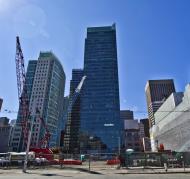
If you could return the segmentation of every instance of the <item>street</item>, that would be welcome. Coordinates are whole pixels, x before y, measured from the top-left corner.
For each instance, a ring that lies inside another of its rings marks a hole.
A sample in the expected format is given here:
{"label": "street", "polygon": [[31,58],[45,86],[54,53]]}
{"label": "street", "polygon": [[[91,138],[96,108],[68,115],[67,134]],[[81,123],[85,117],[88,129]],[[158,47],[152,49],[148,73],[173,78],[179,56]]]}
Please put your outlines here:
{"label": "street", "polygon": [[29,173],[22,173],[22,171],[17,169],[18,170],[1,170],[0,168],[0,179],[40,179],[49,178],[56,179],[67,178],[86,179],[90,178],[91,179],[127,179],[161,179],[159,178],[166,179],[188,179],[190,178],[190,174],[188,173],[180,173],[160,174],[129,174],[120,172],[120,170],[103,170],[100,172],[94,172],[90,173],[87,171],[81,171],[65,169],[57,169],[31,170],[27,172]]}

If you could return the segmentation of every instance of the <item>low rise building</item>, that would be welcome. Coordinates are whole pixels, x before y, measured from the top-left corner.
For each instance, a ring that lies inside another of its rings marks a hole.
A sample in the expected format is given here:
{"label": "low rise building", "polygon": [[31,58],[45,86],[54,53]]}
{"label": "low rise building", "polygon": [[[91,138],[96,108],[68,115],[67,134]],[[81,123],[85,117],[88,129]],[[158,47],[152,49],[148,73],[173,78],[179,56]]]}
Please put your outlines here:
{"label": "low rise building", "polygon": [[[144,151],[149,151],[151,150],[150,143],[150,138],[146,136],[144,123],[140,120],[141,121],[136,120],[132,120],[130,119],[128,120],[124,120],[124,129],[125,133],[124,138],[125,149],[132,149],[137,152]],[[148,123],[148,118],[147,121]]]}
{"label": "low rise building", "polygon": [[125,138],[125,149],[133,149],[135,151],[142,151],[142,142],[141,138],[142,130],[141,132],[140,127],[138,121],[139,120],[125,120],[124,122]]}
{"label": "low rise building", "polygon": [[120,119],[123,120],[133,120],[134,118],[133,111],[129,110],[120,110]]}
{"label": "low rise building", "polygon": [[161,143],[162,145],[163,143],[164,149],[168,150],[183,151],[190,151],[190,116],[190,84],[188,84],[185,89],[184,93],[180,92],[176,93],[172,93],[157,111],[155,114],[155,125],[151,128],[150,133],[151,131],[151,145],[152,151],[157,151]]}
{"label": "low rise building", "polygon": [[1,117],[0,120],[0,142],[1,140],[0,145],[0,153],[8,152],[9,150],[9,143],[11,135],[12,130],[12,126],[10,125],[9,124],[9,119],[6,117]]}

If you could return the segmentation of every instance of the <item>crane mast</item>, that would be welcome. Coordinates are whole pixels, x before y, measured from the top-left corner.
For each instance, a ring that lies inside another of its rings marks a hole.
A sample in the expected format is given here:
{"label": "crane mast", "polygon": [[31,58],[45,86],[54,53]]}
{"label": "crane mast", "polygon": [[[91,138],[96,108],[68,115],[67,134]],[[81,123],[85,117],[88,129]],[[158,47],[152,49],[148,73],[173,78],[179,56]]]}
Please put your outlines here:
{"label": "crane mast", "polygon": [[26,147],[28,131],[29,107],[29,102],[26,85],[25,86],[26,76],[25,69],[23,52],[22,51],[20,41],[18,35],[16,38],[16,54],[15,58],[16,66],[17,86],[18,90],[19,106],[19,115],[18,113],[19,123],[20,123],[22,128],[23,145],[24,149]]}
{"label": "crane mast", "polygon": [[[26,143],[27,145],[29,126],[30,122],[29,117],[30,119],[29,102],[29,98],[27,90],[26,81],[26,74],[25,69],[24,58],[20,42],[18,35],[16,38],[16,57],[15,55],[16,69],[17,83],[19,102],[19,123],[21,124],[22,130],[23,144],[24,150],[26,147]],[[40,148],[44,143],[48,143],[50,136],[49,130],[48,130],[43,118],[39,116],[38,116],[41,121],[44,128],[45,128],[45,132],[44,137],[40,140],[39,144]],[[38,113],[38,109],[36,109],[37,114]]]}
{"label": "crane mast", "polygon": [[16,55],[15,60],[16,64],[16,68],[17,82],[18,92],[19,102],[21,99],[22,93],[25,82],[25,74],[24,59],[23,54],[20,43],[19,37],[17,35],[16,40]]}

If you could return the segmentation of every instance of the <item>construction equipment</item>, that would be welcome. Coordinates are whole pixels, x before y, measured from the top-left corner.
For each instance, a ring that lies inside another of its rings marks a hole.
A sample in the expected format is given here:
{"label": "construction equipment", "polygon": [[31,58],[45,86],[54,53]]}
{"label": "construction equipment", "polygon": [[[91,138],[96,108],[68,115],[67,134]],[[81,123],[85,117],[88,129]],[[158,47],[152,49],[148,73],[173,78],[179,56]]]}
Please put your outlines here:
{"label": "construction equipment", "polygon": [[[36,152],[35,153],[37,156],[46,158],[49,161],[53,161],[53,148],[51,151],[51,149],[46,146],[48,146],[48,142],[50,138],[51,135],[50,135],[49,131],[46,126],[44,121],[42,117],[41,119],[40,117],[43,127],[44,125],[45,131],[46,129],[45,134],[43,138],[39,143],[39,148],[30,148],[30,151]],[[86,78],[86,76],[83,76],[79,84],[75,90],[75,91],[71,97],[70,96],[70,101],[68,106],[67,111],[64,117],[67,117],[71,112],[72,108],[76,101],[79,95],[80,95],[81,89]],[[55,135],[56,137],[58,134],[58,130]],[[44,148],[40,147],[43,146],[44,146],[44,143],[46,147]],[[37,112],[38,113],[39,113],[38,109]]]}
{"label": "construction equipment", "polygon": [[48,146],[48,142],[51,136],[51,135],[47,127],[43,118],[41,116],[40,119],[44,128],[45,128],[45,132],[44,136],[39,142],[38,146],[39,146],[41,149],[43,145],[46,149]]}
{"label": "construction equipment", "polygon": [[17,84],[18,89],[19,105],[19,112],[18,117],[19,115],[19,121],[17,122],[21,123],[23,140],[23,147],[25,148],[27,143],[28,133],[28,127],[29,111],[29,100],[27,92],[27,88],[25,84],[26,78],[25,68],[24,63],[24,58],[20,43],[19,37],[17,35],[16,40],[16,54],[15,58],[16,66]]}
{"label": "construction equipment", "polygon": [[[19,115],[19,121],[17,121],[17,125],[18,124],[20,123],[22,128],[23,144],[23,148],[26,149],[26,146],[28,138],[28,134],[30,126],[31,121],[29,120],[30,116],[29,105],[29,98],[27,90],[26,81],[26,76],[24,60],[23,52],[22,51],[20,41],[18,35],[16,38],[16,54],[15,58],[16,66],[17,84],[18,89],[19,105],[19,112],[18,117]],[[50,137],[50,134],[45,123],[43,118],[39,116],[38,116],[41,121],[44,128],[45,128],[45,132],[44,137],[40,140],[39,145],[40,148],[46,142],[47,144]],[[38,113],[38,109],[36,109],[36,113]]]}

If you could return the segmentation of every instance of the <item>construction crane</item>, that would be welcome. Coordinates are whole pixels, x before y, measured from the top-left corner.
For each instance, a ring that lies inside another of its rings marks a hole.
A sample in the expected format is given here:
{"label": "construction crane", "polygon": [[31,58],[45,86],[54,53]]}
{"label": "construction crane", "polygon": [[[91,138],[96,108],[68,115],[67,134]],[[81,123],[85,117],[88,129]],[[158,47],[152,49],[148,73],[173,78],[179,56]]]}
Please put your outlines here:
{"label": "construction crane", "polygon": [[[27,90],[26,81],[26,74],[25,69],[23,52],[22,51],[20,41],[18,35],[16,38],[16,54],[15,58],[16,66],[17,84],[18,89],[19,105],[19,116],[20,118],[17,124],[20,123],[22,128],[23,143],[24,147],[25,149],[26,147],[27,141],[30,128],[30,123],[31,121],[29,120],[30,116],[29,105],[29,98]],[[50,137],[50,134],[45,123],[43,118],[39,116],[38,116],[41,121],[44,128],[45,128],[45,132],[44,137],[40,140],[39,144],[40,148],[46,141],[47,144]],[[37,114],[39,112],[37,108],[36,111]]]}
{"label": "construction crane", "polygon": [[66,119],[68,117],[72,110],[72,108],[75,103],[77,99],[80,94],[83,84],[86,78],[86,76],[83,76],[80,82],[75,90],[73,94],[70,98],[66,114],[65,115]]}
{"label": "construction crane", "polygon": [[19,37],[17,35],[16,40],[16,54],[15,58],[16,66],[17,86],[18,88],[19,106],[19,114],[20,120],[19,118],[19,123],[21,123],[22,130],[23,142],[24,147],[26,147],[28,134],[28,127],[29,111],[29,102],[26,85],[25,86],[26,76],[24,62],[24,58],[20,43]]}
{"label": "construction crane", "polygon": [[[30,151],[34,151],[35,152],[37,156],[42,156],[48,160],[52,160],[53,158],[53,153],[51,149],[46,146],[48,146],[48,142],[51,136],[49,131],[46,126],[44,121],[43,118],[40,118],[43,126],[45,127],[46,131],[44,136],[39,143],[39,148],[30,148]],[[86,78],[86,76],[83,76],[79,84],[75,90],[73,94],[70,98],[70,101],[68,106],[67,111],[64,117],[65,119],[71,112],[72,108],[76,101],[79,95],[80,95],[81,89]],[[58,130],[57,130],[54,135],[56,137],[58,134]],[[47,147],[43,148],[42,147],[43,145]],[[65,127],[61,126],[62,129]],[[38,111],[37,109],[37,113],[39,113]]]}
{"label": "construction crane", "polygon": [[75,91],[72,96],[71,99],[72,100],[69,100],[68,110],[67,111],[67,115],[71,112],[73,104],[75,103],[77,99],[80,94],[81,89],[86,78],[86,76],[83,76],[79,84],[75,90]]}
{"label": "construction crane", "polygon": [[[37,118],[39,118],[42,124],[42,125],[45,129],[45,131],[44,135],[40,141],[39,140],[38,147],[41,148],[44,146],[46,148],[47,148],[49,139],[50,139],[51,135],[46,124],[45,123],[44,119],[40,116]],[[40,114],[40,112],[37,108],[36,110],[36,113],[39,114]]]}
{"label": "construction crane", "polygon": [[[19,105],[19,121],[16,123],[21,124],[22,129],[23,143],[25,149],[26,149],[26,145],[28,141],[28,139],[30,128],[30,120],[29,101],[29,97],[27,92],[26,79],[26,74],[25,69],[23,52],[22,51],[20,41],[18,35],[16,38],[16,54],[15,59],[16,65],[17,85],[18,89]],[[79,84],[75,90],[69,101],[69,103],[66,116],[67,115],[70,114],[74,103],[75,103],[79,95],[84,82],[86,78],[86,76],[83,76]],[[39,117],[41,121],[44,128],[45,128],[45,132],[43,137],[39,142],[39,147],[41,148],[44,144],[48,144],[48,142],[51,136],[49,131],[47,127],[43,118],[41,117]],[[38,109],[36,109],[36,113],[38,113]]]}

